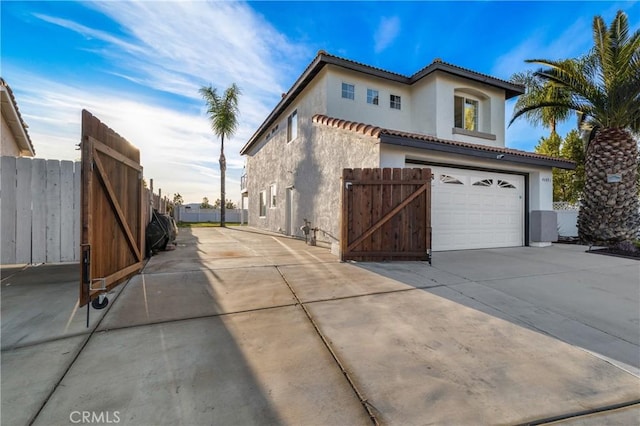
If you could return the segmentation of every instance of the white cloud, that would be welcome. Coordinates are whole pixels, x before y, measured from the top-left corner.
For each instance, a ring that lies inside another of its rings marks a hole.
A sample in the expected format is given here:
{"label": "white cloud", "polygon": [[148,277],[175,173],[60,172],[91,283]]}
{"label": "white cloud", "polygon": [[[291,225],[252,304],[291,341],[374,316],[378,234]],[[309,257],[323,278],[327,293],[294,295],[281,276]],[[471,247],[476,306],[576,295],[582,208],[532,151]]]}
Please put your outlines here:
{"label": "white cloud", "polygon": [[[154,188],[162,188],[163,194],[181,193],[186,202],[198,202],[206,195],[211,201],[219,197],[219,142],[210,130],[204,103],[198,92],[199,87],[210,84],[222,91],[234,81],[243,91],[240,101],[240,124],[236,135],[225,143],[227,162],[227,199],[240,200],[239,183],[244,162],[239,151],[310,58],[307,47],[289,41],[246,4],[234,2],[92,2],[85,4],[111,18],[119,29],[112,32],[89,27],[87,23],[73,21],[50,15],[34,15],[39,19],[75,32],[96,43],[89,48],[90,52],[104,57],[112,66],[102,71],[147,88],[146,95],[118,91],[97,80],[86,83],[60,82],[50,75],[42,77],[29,70],[19,70],[11,83],[32,136],[38,157],[77,160],[80,153],[74,149],[80,138],[81,108],[88,110],[139,148],[146,179],[154,178]],[[174,99],[159,95],[150,100],[149,89],[181,96]],[[192,106],[185,109],[185,101]]]}
{"label": "white cloud", "polygon": [[76,32],[88,38],[95,38],[115,45],[132,54],[138,54],[142,53],[140,48],[132,44],[126,42],[105,32],[94,29],[70,20],[50,16],[42,14],[35,13],[34,16],[44,21]]}
{"label": "white cloud", "polygon": [[392,17],[382,17],[382,18],[374,34],[374,49],[375,53],[379,53],[386,49],[397,37],[399,35],[401,23],[399,18],[396,16]]}
{"label": "white cloud", "polygon": [[[166,195],[180,192],[186,201],[200,201],[204,195],[212,199],[218,198],[219,176],[217,161],[219,154],[219,142],[210,131],[208,122],[198,115],[178,112],[170,109],[141,103],[134,99],[92,88],[78,88],[31,76],[29,87],[17,94],[22,110],[29,110],[23,116],[30,125],[30,132],[39,158],[78,160],[80,155],[75,146],[80,142],[81,125],[81,110],[85,108],[140,149],[145,178],[154,180],[154,188],[161,188]],[[228,198],[239,199],[239,180],[243,162],[237,155],[229,155]]]}
{"label": "white cloud", "polygon": [[[290,42],[267,22],[244,3],[228,2],[94,2],[91,6],[108,15],[142,46],[144,52],[141,56],[127,57],[127,68],[133,74],[137,73],[150,87],[199,99],[197,89],[200,85],[212,83],[217,86],[226,87],[235,81],[245,92],[262,100],[271,100],[274,94],[278,95],[287,89],[283,84],[292,77],[290,65],[301,60],[308,61],[308,55],[306,49]],[[114,52],[114,59],[119,59],[120,52]]]}

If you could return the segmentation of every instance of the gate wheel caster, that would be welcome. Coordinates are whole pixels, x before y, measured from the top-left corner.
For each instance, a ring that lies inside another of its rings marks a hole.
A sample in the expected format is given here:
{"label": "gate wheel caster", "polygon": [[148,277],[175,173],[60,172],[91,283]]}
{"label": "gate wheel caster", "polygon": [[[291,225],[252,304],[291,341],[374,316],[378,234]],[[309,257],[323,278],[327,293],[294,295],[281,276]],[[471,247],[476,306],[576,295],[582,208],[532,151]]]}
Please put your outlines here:
{"label": "gate wheel caster", "polygon": [[94,309],[99,310],[103,309],[107,306],[109,301],[107,297],[105,295],[101,294],[91,302],[91,305]]}

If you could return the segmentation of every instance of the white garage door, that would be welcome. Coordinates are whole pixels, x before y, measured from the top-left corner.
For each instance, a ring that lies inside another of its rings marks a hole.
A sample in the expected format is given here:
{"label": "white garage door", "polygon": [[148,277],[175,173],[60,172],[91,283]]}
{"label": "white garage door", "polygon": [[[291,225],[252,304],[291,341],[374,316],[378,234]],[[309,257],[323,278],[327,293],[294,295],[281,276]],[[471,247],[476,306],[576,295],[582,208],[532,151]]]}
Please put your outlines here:
{"label": "white garage door", "polygon": [[440,167],[431,167],[434,177],[432,184],[432,201],[431,205],[433,238],[432,243],[434,251],[521,246],[524,245],[524,177],[518,175]]}

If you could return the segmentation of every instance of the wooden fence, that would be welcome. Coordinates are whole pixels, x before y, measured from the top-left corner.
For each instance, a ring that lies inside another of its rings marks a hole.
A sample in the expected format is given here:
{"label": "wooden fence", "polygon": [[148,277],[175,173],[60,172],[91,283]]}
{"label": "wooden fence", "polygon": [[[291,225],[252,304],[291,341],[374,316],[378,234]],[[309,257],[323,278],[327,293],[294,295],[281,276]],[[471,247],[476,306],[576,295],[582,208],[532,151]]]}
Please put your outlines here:
{"label": "wooden fence", "polygon": [[[80,262],[80,162],[10,157],[2,156],[0,162],[0,264],[28,264],[74,262]],[[144,204],[145,212],[150,212],[151,205],[163,214],[168,211],[169,200],[159,194],[152,193],[150,189],[144,189]],[[150,214],[146,213],[145,224],[149,221]]]}
{"label": "wooden fence", "polygon": [[80,162],[8,157],[0,157],[1,184],[0,188],[1,242],[0,262],[4,264],[27,263],[51,263],[79,261]]}

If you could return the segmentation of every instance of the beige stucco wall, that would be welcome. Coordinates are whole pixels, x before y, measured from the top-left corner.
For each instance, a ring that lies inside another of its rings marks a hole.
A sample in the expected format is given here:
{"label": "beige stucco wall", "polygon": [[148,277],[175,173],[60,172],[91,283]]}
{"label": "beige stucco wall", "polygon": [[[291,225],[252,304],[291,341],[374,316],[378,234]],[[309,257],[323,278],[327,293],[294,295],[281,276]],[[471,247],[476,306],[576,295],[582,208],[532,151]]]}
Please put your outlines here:
{"label": "beige stucco wall", "polygon": [[[427,153],[423,150],[380,145],[378,139],[312,122],[312,117],[317,114],[404,131],[434,135],[441,138],[495,146],[504,146],[504,90],[439,72],[430,75],[410,86],[381,79],[328,65],[314,79],[271,127],[278,125],[278,132],[267,142],[264,136],[248,153],[246,163],[249,225],[298,237],[304,236],[300,229],[305,218],[311,222],[311,227],[319,227],[318,240],[337,244],[340,235],[341,177],[343,168],[386,167],[404,167],[407,155],[431,161],[500,169],[510,171],[528,172],[530,180],[530,210],[551,210],[551,169],[531,167],[432,152]],[[464,90],[466,95],[478,94],[484,101],[480,113],[481,130],[496,136],[494,140],[453,133],[455,90]],[[271,184],[276,185],[276,206],[267,210],[264,218],[259,215],[260,191],[266,191],[267,206]],[[297,139],[287,143],[287,116],[297,110],[299,130]],[[341,82],[355,84],[355,100],[341,98]],[[380,103],[377,107],[366,103],[366,91],[367,87],[379,90]],[[402,110],[392,110],[389,106],[389,94],[396,94],[402,96]],[[287,227],[287,192],[292,197],[291,221]]]}
{"label": "beige stucco wall", "polygon": [[[505,147],[505,91],[485,84],[455,76],[442,72],[435,72],[410,85],[391,81],[329,65],[325,68],[327,95],[326,114],[331,117],[370,124],[385,128],[435,136],[444,139],[501,147]],[[454,133],[454,97],[456,93],[479,101],[479,131],[494,137],[489,138],[473,135]],[[355,100],[341,98],[341,88],[343,82],[355,85]],[[367,88],[379,90],[380,101],[379,105],[367,104]],[[402,96],[402,110],[390,109],[389,102],[389,94]]]}
{"label": "beige stucco wall", "polygon": [[[328,70],[327,77],[327,116],[375,125],[380,127],[401,130],[411,129],[411,92],[410,87],[404,84],[366,75],[331,65],[324,67]],[[342,98],[342,82],[355,85],[355,100]],[[377,90],[379,94],[379,105],[367,104],[367,89]],[[390,94],[401,96],[401,110],[390,108]]]}
{"label": "beige stucco wall", "polygon": [[[380,156],[378,139],[322,125],[312,123],[312,115],[325,112],[327,75],[321,75],[304,92],[298,99],[279,119],[279,132],[267,143],[263,143],[251,150],[247,158],[247,185],[249,201],[249,225],[299,237],[305,237],[300,229],[305,218],[311,222],[311,227],[319,227],[318,241],[330,244],[338,241],[340,232],[341,178],[343,168],[358,167],[377,167]],[[265,217],[259,217],[260,191],[268,191],[271,184],[276,184],[276,207],[267,209]],[[299,127],[298,138],[290,142],[286,141],[287,116],[297,109]],[[286,229],[286,189],[291,187],[292,203],[291,229]]]}
{"label": "beige stucco wall", "polygon": [[412,114],[411,118],[412,122],[411,126],[407,131],[414,133],[436,136],[437,128],[438,109],[437,102],[437,92],[438,88],[436,84],[436,77],[433,73],[412,84],[412,89],[411,110]]}
{"label": "beige stucco wall", "polygon": [[0,142],[0,156],[7,156],[20,157],[20,150],[18,146],[17,141],[3,115],[1,119]]}

